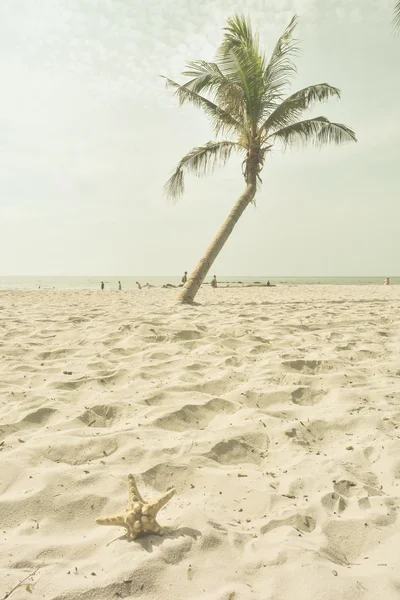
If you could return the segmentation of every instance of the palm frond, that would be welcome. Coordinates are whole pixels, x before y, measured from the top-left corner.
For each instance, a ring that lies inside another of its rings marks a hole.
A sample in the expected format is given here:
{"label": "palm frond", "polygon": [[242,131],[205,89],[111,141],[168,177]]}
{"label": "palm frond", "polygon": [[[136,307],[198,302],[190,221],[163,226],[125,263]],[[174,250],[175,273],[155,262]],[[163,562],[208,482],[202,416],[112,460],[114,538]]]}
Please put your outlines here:
{"label": "palm frond", "polygon": [[223,28],[224,34],[223,42],[220,47],[220,53],[226,53],[239,48],[246,47],[257,52],[259,49],[259,39],[258,34],[253,34],[252,28],[250,20],[243,15],[245,14],[237,14],[227,19],[227,25]]}
{"label": "palm frond", "polygon": [[268,64],[265,70],[264,77],[265,90],[264,97],[264,107],[266,115],[281,99],[285,89],[290,83],[291,79],[298,70],[291,58],[299,53],[298,40],[293,37],[294,31],[298,20],[297,16],[293,16],[289,24],[277,42]]}
{"label": "palm frond", "polygon": [[215,133],[217,135],[222,132],[233,132],[238,133],[242,129],[241,125],[231,114],[200,94],[193,91],[186,85],[181,85],[166,77],[162,76],[166,81],[167,87],[173,88],[179,101],[180,105],[187,104],[191,104],[201,109],[206,113],[210,120]]}
{"label": "palm frond", "polygon": [[192,61],[187,64],[187,68],[182,75],[192,78],[189,82],[185,83],[185,88],[198,94],[211,94],[216,103],[224,110],[228,112],[238,120],[242,122],[245,109],[243,91],[239,85],[229,78],[222,72],[217,63],[205,61]]}
{"label": "palm frond", "polygon": [[259,38],[258,34],[253,34],[250,21],[243,15],[236,15],[227,21],[227,25],[224,29],[224,37],[217,56],[217,63],[228,79],[235,82],[242,90],[246,107],[247,119],[255,129],[260,116],[263,91],[263,76],[266,66],[265,54],[260,50]]}
{"label": "palm frond", "polygon": [[310,108],[313,103],[326,101],[332,97],[340,98],[340,90],[325,83],[307,87],[296,92],[287,98],[274,110],[260,128],[267,134],[272,131],[293,124],[297,121],[304,111]]}
{"label": "palm frond", "polygon": [[221,83],[229,82],[216,63],[207,61],[197,60],[188,62],[186,66],[186,70],[181,74],[187,77],[193,78],[192,80],[185,84],[187,88],[196,93],[201,93],[214,92]]}
{"label": "palm frond", "polygon": [[398,0],[398,1],[395,6],[394,10],[394,14],[393,23],[396,28],[400,28],[400,0]]}
{"label": "palm frond", "polygon": [[184,193],[184,177],[185,171],[194,173],[197,177],[211,172],[219,165],[224,166],[234,150],[240,151],[241,147],[238,143],[227,141],[211,141],[202,146],[193,148],[190,152],[183,157],[164,187],[165,193],[168,199],[173,201],[178,199]]}
{"label": "palm frond", "polygon": [[340,144],[352,141],[357,141],[354,131],[342,124],[330,122],[326,117],[321,116],[312,119],[300,121],[278,130],[267,137],[269,141],[281,141],[285,147],[300,144],[304,145],[310,143],[320,147],[329,143]]}

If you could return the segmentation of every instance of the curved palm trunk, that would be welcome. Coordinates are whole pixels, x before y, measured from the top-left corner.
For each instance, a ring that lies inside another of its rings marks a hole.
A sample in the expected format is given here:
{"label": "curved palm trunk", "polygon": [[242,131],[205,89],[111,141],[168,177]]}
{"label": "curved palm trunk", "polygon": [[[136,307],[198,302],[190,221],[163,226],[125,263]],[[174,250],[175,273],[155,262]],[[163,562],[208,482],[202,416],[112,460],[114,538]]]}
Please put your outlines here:
{"label": "curved palm trunk", "polygon": [[182,303],[192,303],[200,287],[211,267],[230,235],[234,227],[245,210],[254,197],[256,192],[255,177],[254,182],[248,184],[244,192],[237,201],[226,220],[220,229],[204,255],[191,275],[184,287],[179,298]]}

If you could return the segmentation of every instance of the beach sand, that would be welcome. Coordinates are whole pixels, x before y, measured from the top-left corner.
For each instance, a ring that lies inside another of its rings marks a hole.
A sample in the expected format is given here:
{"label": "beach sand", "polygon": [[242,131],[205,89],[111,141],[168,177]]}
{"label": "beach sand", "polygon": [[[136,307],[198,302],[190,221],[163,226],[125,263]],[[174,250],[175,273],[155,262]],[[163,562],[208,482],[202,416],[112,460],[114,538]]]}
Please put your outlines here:
{"label": "beach sand", "polygon": [[[215,600],[394,600],[400,597],[399,507],[400,503],[400,287],[366,286],[290,286],[271,288],[202,290],[198,296],[199,306],[176,306],[177,290],[42,292],[0,292],[0,600],[34,570],[38,572],[10,594],[10,599],[43,598],[47,600],[109,600],[116,598]],[[127,505],[127,474],[133,473],[144,498],[156,497],[173,485],[178,491],[157,517],[168,533],[165,537],[150,536],[128,543],[121,528],[96,525],[96,518],[124,511]]]}

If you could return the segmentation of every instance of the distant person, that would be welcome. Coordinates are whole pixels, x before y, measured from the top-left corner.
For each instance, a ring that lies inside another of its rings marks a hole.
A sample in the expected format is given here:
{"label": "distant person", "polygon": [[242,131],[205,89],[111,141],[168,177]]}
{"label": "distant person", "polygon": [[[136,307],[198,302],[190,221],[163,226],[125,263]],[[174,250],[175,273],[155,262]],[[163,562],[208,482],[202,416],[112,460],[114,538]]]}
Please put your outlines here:
{"label": "distant person", "polygon": [[120,292],[122,289],[121,283],[122,282],[118,281],[118,288]]}
{"label": "distant person", "polygon": [[212,281],[211,280],[211,285],[214,289],[217,288],[217,282],[216,275],[214,275]]}
{"label": "distant person", "polygon": [[183,285],[185,285],[187,281],[187,272],[185,271],[181,281],[182,281]]}
{"label": "distant person", "polygon": [[384,282],[384,285],[388,285],[390,284],[389,277],[387,277]]}
{"label": "distant person", "polygon": [[102,280],[101,285],[101,290],[104,290],[104,286],[105,288],[104,283]]}
{"label": "distant person", "polygon": [[136,282],[136,284],[139,290],[143,289],[142,288],[141,284],[138,282]]}
{"label": "distant person", "polygon": [[267,286],[271,286],[269,279],[267,282]]}

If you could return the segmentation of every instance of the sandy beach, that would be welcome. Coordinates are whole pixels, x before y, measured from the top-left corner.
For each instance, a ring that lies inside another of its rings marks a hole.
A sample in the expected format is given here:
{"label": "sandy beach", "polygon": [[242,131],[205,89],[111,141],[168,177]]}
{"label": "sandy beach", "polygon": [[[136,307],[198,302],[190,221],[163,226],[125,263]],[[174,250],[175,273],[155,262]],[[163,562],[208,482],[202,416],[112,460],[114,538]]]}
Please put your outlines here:
{"label": "sandy beach", "polygon": [[[394,600],[400,597],[399,509],[400,503],[400,286],[286,286],[273,288],[212,290],[207,286],[198,295],[199,306],[176,305],[177,290],[0,292],[0,533],[0,599],[95,600],[139,597],[144,600],[378,600]],[[174,486],[177,492],[157,517],[167,534],[127,541],[123,528],[96,525],[96,518],[123,512],[128,504],[128,474],[133,473],[143,497],[154,498]],[[34,575],[6,596],[21,581],[35,571]]]}

